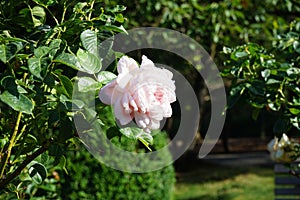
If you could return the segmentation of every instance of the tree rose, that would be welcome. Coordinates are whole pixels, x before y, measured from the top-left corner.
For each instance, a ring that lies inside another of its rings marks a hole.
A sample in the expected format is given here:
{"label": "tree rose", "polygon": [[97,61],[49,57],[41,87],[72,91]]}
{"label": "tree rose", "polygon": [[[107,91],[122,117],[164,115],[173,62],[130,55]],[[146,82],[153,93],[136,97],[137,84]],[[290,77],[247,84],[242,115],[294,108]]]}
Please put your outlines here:
{"label": "tree rose", "polygon": [[172,79],[173,75],[169,70],[155,67],[154,63],[145,56],[142,56],[142,62],[139,68],[135,60],[124,55],[119,61],[117,65],[118,77],[102,88],[99,93],[100,100],[104,103],[109,105],[113,105],[115,117],[117,118],[121,125],[125,125],[131,122],[134,117],[138,126],[148,133],[152,129],[158,129],[160,126],[160,121],[165,117],[170,117],[172,114],[172,109],[170,103],[176,101],[175,89],[175,85]]}

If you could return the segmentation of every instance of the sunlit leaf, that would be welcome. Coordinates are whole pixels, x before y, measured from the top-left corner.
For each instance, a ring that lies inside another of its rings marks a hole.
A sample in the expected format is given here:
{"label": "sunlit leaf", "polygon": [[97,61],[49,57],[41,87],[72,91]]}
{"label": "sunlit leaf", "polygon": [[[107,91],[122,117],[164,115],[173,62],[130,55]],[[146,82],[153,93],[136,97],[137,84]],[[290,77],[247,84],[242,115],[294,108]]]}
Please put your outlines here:
{"label": "sunlit leaf", "polygon": [[0,95],[0,100],[7,104],[15,110],[18,111],[28,114],[32,114],[32,113],[34,106],[32,101],[27,97],[23,94],[11,94],[10,92],[6,91],[5,91],[1,94]]}
{"label": "sunlit leaf", "polygon": [[31,12],[32,12],[32,17],[33,23],[35,27],[38,26],[43,25],[45,23],[46,19],[46,14],[44,8],[43,8],[39,6],[35,6],[35,8],[34,6]]}
{"label": "sunlit leaf", "polygon": [[41,59],[37,58],[33,57],[35,58],[30,58],[28,61],[28,67],[30,72],[36,77],[40,79],[42,79],[41,72],[42,72],[42,68]]}
{"label": "sunlit leaf", "polygon": [[99,82],[103,84],[106,84],[111,81],[117,77],[114,73],[107,71],[101,71],[97,76],[98,83]]}
{"label": "sunlit leaf", "polygon": [[83,92],[96,91],[100,89],[102,84],[93,79],[89,77],[80,77],[78,81],[78,90],[81,92]]}
{"label": "sunlit leaf", "polygon": [[125,28],[121,25],[122,26],[108,25],[106,26],[105,27],[106,30],[110,30],[118,33],[123,33],[128,34],[128,33]]}
{"label": "sunlit leaf", "polygon": [[89,74],[93,74],[98,73],[101,69],[101,63],[99,59],[93,54],[87,51],[85,51],[81,49],[80,48],[77,52],[77,57],[79,62],[81,66],[83,71],[89,73]]}
{"label": "sunlit leaf", "polygon": [[63,53],[59,55],[52,61],[55,62],[61,63],[70,67],[77,70],[82,70],[79,62],[78,61],[77,57],[75,55],[67,53]]}
{"label": "sunlit leaf", "polygon": [[83,31],[80,36],[81,40],[82,43],[84,48],[89,52],[95,55],[95,56],[99,56],[100,41],[98,40],[97,33],[93,31],[88,29],[88,30]]}
{"label": "sunlit leaf", "polygon": [[240,52],[236,52],[235,55],[238,59],[239,58],[243,57],[248,56],[248,53],[244,51]]}
{"label": "sunlit leaf", "polygon": [[6,58],[6,51],[5,44],[1,44],[0,47],[0,60],[5,63],[6,63],[7,59]]}

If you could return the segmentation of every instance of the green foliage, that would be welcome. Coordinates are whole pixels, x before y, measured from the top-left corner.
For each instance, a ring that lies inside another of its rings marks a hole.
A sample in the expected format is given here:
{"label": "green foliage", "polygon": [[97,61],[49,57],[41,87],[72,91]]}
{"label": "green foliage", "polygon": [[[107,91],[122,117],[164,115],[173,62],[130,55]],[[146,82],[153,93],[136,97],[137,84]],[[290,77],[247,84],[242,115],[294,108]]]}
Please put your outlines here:
{"label": "green foliage", "polygon": [[[161,0],[157,1],[141,0],[134,3],[127,3],[126,15],[128,19],[124,24],[129,27],[136,27],[159,26],[174,29],[186,34],[196,40],[218,61],[222,58],[218,54],[222,49],[223,46],[229,46],[239,45],[250,41],[270,46],[270,42],[274,34],[282,33],[287,28],[289,23],[298,17],[300,6],[298,2],[293,0],[267,0],[263,1],[255,0],[227,0],[215,1],[177,0],[173,1],[169,0]],[[123,4],[123,0],[108,1],[110,5]]]}
{"label": "green foliage", "polygon": [[[111,49],[113,41],[106,42],[104,47],[101,42],[117,33],[126,31],[121,24],[124,20],[121,13],[126,8],[122,6],[116,6],[112,8],[104,8],[101,1],[88,1],[84,2],[67,0],[63,1],[47,0],[19,1],[9,0],[11,1],[0,1],[0,122],[0,155],[1,159],[0,168],[0,198],[30,198],[34,197],[53,198],[57,197],[57,178],[52,176],[59,169],[65,170],[66,161],[65,154],[76,146],[77,136],[72,117],[77,114],[88,113],[87,117],[91,119],[100,115],[104,109],[97,113],[91,110],[85,102],[73,98],[73,92],[77,87],[82,92],[94,92],[90,98],[100,104],[97,94],[101,86],[113,78],[112,73],[100,71],[102,67],[102,62],[105,56],[114,57],[114,53]],[[77,69],[84,75],[77,77]],[[72,104],[77,106],[78,110],[72,110]],[[96,122],[103,124],[100,120]]]}
{"label": "green foliage", "polygon": [[256,108],[254,116],[258,116],[258,110],[265,109],[277,115],[278,119],[274,126],[273,131],[280,134],[286,132],[293,126],[300,130],[300,90],[299,86],[300,74],[300,68],[299,64],[300,58],[299,45],[300,27],[300,21],[293,22],[289,32],[279,35],[274,42],[274,48],[269,50],[257,44],[250,43],[232,48],[224,48],[224,53],[229,55],[228,59],[225,64],[228,68],[223,71],[223,75],[232,78],[232,85],[231,87],[228,106],[232,107],[237,100],[242,97],[253,107]]}
{"label": "green foliage", "polygon": [[[117,200],[124,199],[143,199],[147,200],[158,199],[171,199],[173,192],[175,179],[174,178],[174,170],[172,165],[159,170],[147,173],[135,174],[118,171],[101,164],[90,155],[86,150],[79,146],[77,151],[70,152],[68,156],[68,175],[61,173],[61,192],[60,197],[63,199],[97,199],[102,200],[113,199]],[[167,140],[166,133],[157,133],[154,137],[152,150],[163,148],[166,144]],[[121,144],[122,148],[129,150],[133,150],[136,148],[132,146],[132,141],[123,136]],[[170,154],[161,154],[160,158],[168,160],[172,158]],[[144,159],[142,165],[152,165],[152,160]],[[128,162],[128,160],[123,160],[123,158],[119,158],[117,162]]]}

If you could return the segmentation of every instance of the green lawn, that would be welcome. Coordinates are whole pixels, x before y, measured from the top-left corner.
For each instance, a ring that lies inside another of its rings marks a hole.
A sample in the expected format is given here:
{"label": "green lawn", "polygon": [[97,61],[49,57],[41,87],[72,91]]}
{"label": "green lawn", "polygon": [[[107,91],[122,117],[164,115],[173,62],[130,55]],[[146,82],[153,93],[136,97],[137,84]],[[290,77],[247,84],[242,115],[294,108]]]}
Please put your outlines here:
{"label": "green lawn", "polygon": [[178,173],[178,178],[175,190],[175,199],[178,200],[246,200],[270,200],[274,199],[273,191],[274,187],[273,168],[251,167],[237,167],[217,166],[209,164],[202,164],[198,167],[183,173]]}

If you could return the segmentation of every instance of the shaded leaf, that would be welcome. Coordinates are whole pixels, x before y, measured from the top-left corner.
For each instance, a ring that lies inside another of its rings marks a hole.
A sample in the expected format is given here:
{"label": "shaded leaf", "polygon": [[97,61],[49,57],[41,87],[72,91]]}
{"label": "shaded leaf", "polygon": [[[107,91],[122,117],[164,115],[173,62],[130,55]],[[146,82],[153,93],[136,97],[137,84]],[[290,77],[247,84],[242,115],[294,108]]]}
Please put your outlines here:
{"label": "shaded leaf", "polygon": [[63,75],[59,75],[59,77],[58,77],[62,86],[63,86],[64,93],[70,98],[72,97],[73,89],[73,84],[71,80],[67,77]]}
{"label": "shaded leaf", "polygon": [[47,177],[47,171],[46,167],[42,164],[40,163],[34,162],[34,164],[30,165],[29,170],[29,174],[33,181],[37,184],[41,184]]}
{"label": "shaded leaf", "polygon": [[117,137],[121,136],[121,134],[118,128],[116,127],[111,127],[106,131],[106,135],[109,140],[113,138],[119,136]]}
{"label": "shaded leaf", "polygon": [[10,60],[15,57],[15,56],[20,50],[24,48],[24,44],[23,43],[19,41],[14,41],[16,42],[11,42],[7,44],[1,44],[0,47],[0,60],[5,63],[9,61]]}
{"label": "shaded leaf", "polygon": [[273,130],[274,133],[282,133],[280,134],[284,133],[289,130],[290,126],[290,121],[289,119],[281,118],[277,120],[274,125]]}

